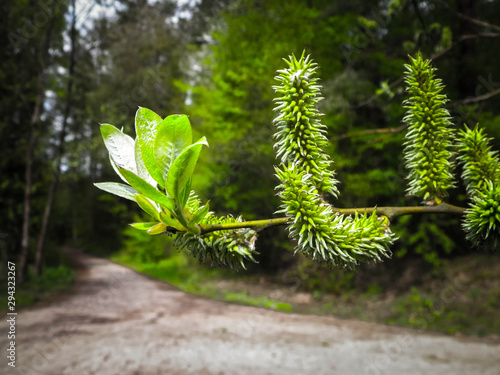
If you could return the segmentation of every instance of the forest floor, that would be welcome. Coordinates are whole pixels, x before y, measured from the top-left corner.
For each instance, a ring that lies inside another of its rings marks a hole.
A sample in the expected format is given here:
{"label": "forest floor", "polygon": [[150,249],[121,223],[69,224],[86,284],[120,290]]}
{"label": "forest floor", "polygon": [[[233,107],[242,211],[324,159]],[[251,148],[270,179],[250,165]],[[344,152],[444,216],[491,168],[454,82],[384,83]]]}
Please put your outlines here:
{"label": "forest floor", "polygon": [[[475,374],[500,375],[500,341],[495,338],[476,338],[454,337],[373,323],[322,316],[301,315],[232,304],[191,295],[163,282],[155,280],[109,261],[76,253],[75,258],[79,265],[76,285],[72,292],[49,303],[39,304],[18,311],[16,319],[16,368],[7,367],[5,354],[0,363],[2,374],[98,375],[204,374],[291,374]],[[1,347],[4,353],[10,344],[6,334],[0,336]]]}

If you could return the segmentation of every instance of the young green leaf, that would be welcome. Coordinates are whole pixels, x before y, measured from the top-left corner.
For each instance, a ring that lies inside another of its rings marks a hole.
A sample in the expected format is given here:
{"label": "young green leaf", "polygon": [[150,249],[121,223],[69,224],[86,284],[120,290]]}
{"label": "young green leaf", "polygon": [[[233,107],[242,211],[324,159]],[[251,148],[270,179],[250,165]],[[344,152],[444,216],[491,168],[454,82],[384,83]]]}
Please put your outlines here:
{"label": "young green leaf", "polygon": [[192,179],[190,178],[187,183],[185,187],[181,193],[180,198],[180,204],[182,208],[184,208],[189,198],[191,191],[191,185]]}
{"label": "young green leaf", "polygon": [[144,222],[142,223],[134,223],[128,224],[131,226],[135,228],[136,229],[146,231],[150,229],[152,227],[158,224],[157,222]]}
{"label": "young green leaf", "polygon": [[166,225],[182,231],[186,229],[182,224],[175,219],[171,217],[167,214],[163,212],[160,212],[160,217],[162,222],[166,224]]}
{"label": "young green leaf", "polygon": [[94,183],[95,186],[100,189],[107,192],[129,200],[135,201],[135,196],[138,192],[130,186],[124,184],[111,182],[106,182],[104,183]]}
{"label": "young green leaf", "polygon": [[152,177],[160,186],[164,187],[164,181],[162,173],[159,170],[154,157],[154,145],[157,132],[159,126],[162,121],[162,118],[152,111],[148,109],[140,107],[136,113],[135,122],[136,132],[143,161],[147,170]]}
{"label": "young green leaf", "polygon": [[165,118],[159,126],[155,140],[154,151],[154,155],[157,165],[165,181],[169,169],[174,160],[184,149],[192,143],[192,135],[191,126],[188,117],[185,115],[172,115]]}
{"label": "young green leaf", "polygon": [[190,219],[190,223],[198,224],[205,218],[209,211],[209,202],[207,202],[204,206],[199,208],[197,212],[195,212],[191,220]]}
{"label": "young green leaf", "polygon": [[156,181],[152,178],[147,169],[144,163],[142,152],[140,148],[140,143],[136,141],[135,146],[135,158],[137,170],[137,175],[153,186],[156,186]]}
{"label": "young green leaf", "polygon": [[204,136],[199,141],[187,147],[175,160],[172,164],[169,171],[166,182],[166,188],[169,195],[177,201],[181,202],[181,194],[188,183],[194,170],[200,152],[203,145],[209,146]]}
{"label": "young green leaf", "polygon": [[111,155],[107,155],[109,156],[109,160],[112,167],[114,171],[122,180],[124,182],[128,184],[128,182],[125,178],[121,173],[118,166],[116,164],[111,157]]}
{"label": "young green leaf", "polygon": [[128,184],[128,182],[121,173],[115,162],[113,160],[109,154],[108,157],[113,170],[119,176],[122,181]]}
{"label": "young green leaf", "polygon": [[123,168],[131,171],[135,173],[136,169],[134,146],[134,140],[129,136],[125,134],[111,124],[102,124],[100,127],[101,134],[111,159],[119,168]]}
{"label": "young green leaf", "polygon": [[144,211],[149,215],[158,221],[160,221],[160,215],[158,210],[157,209],[147,198],[140,194],[136,194],[135,198],[137,203],[141,208]]}
{"label": "young green leaf", "polygon": [[163,223],[159,223],[147,230],[147,233],[151,235],[155,235],[160,234],[166,232],[166,225]]}
{"label": "young green leaf", "polygon": [[130,184],[134,188],[141,194],[159,204],[164,207],[169,211],[173,211],[175,206],[173,200],[166,196],[144,180],[135,174],[129,171],[124,169],[120,169],[120,171]]}

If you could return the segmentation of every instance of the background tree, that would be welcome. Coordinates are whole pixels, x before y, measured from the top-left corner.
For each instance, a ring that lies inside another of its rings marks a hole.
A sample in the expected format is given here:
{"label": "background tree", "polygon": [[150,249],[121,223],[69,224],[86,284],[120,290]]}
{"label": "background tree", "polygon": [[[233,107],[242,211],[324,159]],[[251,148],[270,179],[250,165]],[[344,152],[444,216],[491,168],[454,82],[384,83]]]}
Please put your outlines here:
{"label": "background tree", "polygon": [[[130,221],[130,207],[92,189],[91,181],[110,179],[113,174],[101,146],[97,123],[110,122],[130,132],[137,106],[146,106],[161,114],[188,113],[195,133],[206,134],[213,144],[208,158],[200,160],[203,178],[194,186],[217,212],[242,213],[249,219],[271,215],[279,203],[268,196],[276,181],[272,175],[275,162],[272,146],[272,76],[281,65],[280,58],[306,49],[321,66],[319,73],[325,98],[320,105],[331,138],[327,150],[334,160],[341,193],[346,207],[394,203],[394,197],[402,197],[397,205],[418,204],[418,199],[404,196],[404,169],[400,168],[404,124],[402,63],[419,49],[425,57],[433,57],[451,100],[447,105],[456,125],[480,123],[494,140],[493,147],[498,149],[500,136],[497,69],[499,28],[495,24],[500,8],[495,2],[480,0],[465,2],[441,1],[385,1],[374,4],[358,1],[242,1],[199,1],[185,4],[181,10],[173,1],[131,1],[99,2],[114,12],[97,17],[90,11],[100,5],[76,3],[78,37],[72,83],[73,97],[61,159],[61,174],[51,219],[47,227],[47,241],[40,265],[58,264],[61,260],[56,244],[71,244],[99,253],[121,248],[123,225]],[[1,64],[0,142],[7,151],[0,162],[1,175],[9,177],[0,184],[2,232],[0,239],[5,257],[19,258],[22,252],[25,264],[32,262],[50,182],[68,91],[69,62],[70,16],[68,2],[27,2],[10,0],[2,3],[3,56]],[[437,219],[430,217],[403,217],[401,225],[420,228],[398,243],[394,254],[439,265],[442,258],[468,252],[457,231],[458,223],[455,218]],[[265,251],[257,271],[272,270],[296,263],[287,250],[286,233],[266,234],[259,242]],[[467,202],[463,187],[450,191],[450,201],[458,205]],[[29,136],[32,117],[37,120],[31,153]],[[39,115],[33,117],[39,96]],[[32,171],[31,180],[26,178],[26,171]],[[46,54],[45,64],[38,58]]]}
{"label": "background tree", "polygon": [[[207,77],[201,87],[195,87],[193,105],[185,111],[192,114],[192,121],[216,144],[219,155],[210,155],[206,162],[212,164],[203,172],[208,178],[204,188],[215,207],[254,216],[269,214],[275,204],[262,205],[261,186],[268,190],[274,185],[273,178],[265,179],[265,171],[269,174],[273,161],[270,138],[271,104],[271,91],[265,83],[277,68],[278,58],[292,51],[299,53],[303,48],[312,53],[321,67],[320,74],[325,99],[321,106],[332,142],[328,150],[335,161],[344,205],[363,206],[388,203],[395,197],[402,197],[399,204],[417,203],[414,198],[404,196],[404,171],[401,166],[403,109],[400,104],[404,93],[402,85],[402,66],[407,54],[422,50],[425,56],[437,56],[436,64],[449,88],[449,96],[456,101],[449,104],[457,124],[476,122],[479,118],[470,118],[472,108],[462,106],[456,78],[461,59],[460,46],[466,38],[461,34],[460,17],[453,3],[434,2],[429,8],[417,2],[384,2],[377,5],[352,2],[283,2],[241,1],[223,10],[221,20],[212,34],[216,42],[208,53],[214,57],[207,65]],[[444,226],[438,229],[436,217],[407,217],[402,220],[403,224],[421,228],[397,245],[395,254],[416,253],[434,264],[451,251],[465,252],[464,243],[452,239],[457,238],[458,219],[446,218]],[[480,50],[484,52],[484,61],[494,62],[497,56],[493,45],[499,42],[494,38],[475,35],[470,39],[482,44]],[[493,99],[481,105],[489,108],[488,120],[482,122],[490,135],[496,136],[495,123],[491,118],[498,116]],[[482,20],[489,21],[497,9],[486,2],[473,4]],[[454,203],[464,202],[465,197],[461,191],[454,191],[451,198]],[[238,147],[224,146],[228,140],[236,141]],[[483,33],[490,30],[473,24]],[[473,77],[481,88],[480,77]],[[263,240],[262,247],[271,248]],[[225,133],[219,129],[234,129]],[[360,133],[353,138],[350,133]]]}
{"label": "background tree", "polygon": [[[32,218],[37,216],[38,196],[32,194],[44,186],[39,184],[43,179],[46,162],[37,158],[41,145],[38,140],[46,135],[46,127],[43,123],[44,101],[46,91],[50,85],[48,72],[54,65],[54,57],[49,51],[61,49],[64,24],[65,3],[52,3],[7,1],[2,4],[2,14],[4,18],[2,37],[4,43],[2,69],[2,118],[0,127],[3,149],[14,149],[2,160],[2,175],[9,176],[9,180],[4,180],[1,193],[5,212],[2,216],[8,223],[2,226],[6,232],[8,254],[14,251],[20,243],[19,279],[24,280],[30,244],[30,230],[32,226]],[[19,199],[19,192],[24,190],[23,199]]]}

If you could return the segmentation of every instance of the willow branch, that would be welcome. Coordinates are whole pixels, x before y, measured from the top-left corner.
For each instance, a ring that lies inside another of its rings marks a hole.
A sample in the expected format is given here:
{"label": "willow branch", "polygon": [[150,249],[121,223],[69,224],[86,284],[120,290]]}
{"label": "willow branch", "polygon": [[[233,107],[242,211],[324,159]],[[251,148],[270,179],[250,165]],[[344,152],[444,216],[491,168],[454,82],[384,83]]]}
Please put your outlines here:
{"label": "willow branch", "polygon": [[338,141],[339,140],[366,135],[373,134],[382,134],[387,133],[396,134],[406,129],[407,125],[405,124],[398,127],[388,128],[369,129],[345,134],[337,136],[338,137],[331,137],[330,142]]}
{"label": "willow branch", "polygon": [[456,104],[469,104],[479,102],[485,100],[487,100],[496,95],[500,94],[500,88],[480,96],[469,98],[453,103]]}
{"label": "willow branch", "polygon": [[283,217],[279,218],[267,219],[260,220],[248,221],[231,223],[217,224],[199,224],[200,229],[202,234],[216,231],[225,230],[229,230],[245,228],[251,228],[257,231],[260,231],[272,227],[280,225],[284,225],[288,222],[289,218],[287,217]]}
{"label": "willow branch", "polygon": [[428,206],[418,206],[396,207],[380,207],[358,208],[336,209],[332,210],[335,212],[346,215],[351,215],[356,213],[363,214],[370,214],[376,211],[377,214],[383,216],[387,216],[390,220],[398,216],[417,214],[445,214],[464,215],[466,208],[452,205],[446,203],[442,203],[438,205]]}
{"label": "willow branch", "polygon": [[[447,53],[463,41],[478,38],[495,38],[500,37],[500,33],[483,32],[485,33],[469,34],[463,35],[459,37],[456,41],[446,48],[441,51],[434,54],[429,57],[429,59],[434,61]],[[357,109],[367,105],[372,102],[380,96],[384,94],[384,91],[373,95],[364,101],[354,106],[351,106],[351,109]],[[403,82],[403,75],[388,85],[388,89],[392,89],[398,85]],[[483,100],[489,99],[489,98],[481,99]],[[349,138],[348,136],[344,138]]]}
{"label": "willow branch", "polygon": [[441,0],[431,0],[432,2],[437,3],[438,3],[449,10],[457,16],[479,26],[486,27],[484,28],[489,28],[500,31],[500,26],[495,25],[484,21],[482,21],[466,15],[457,11],[445,2]]}
{"label": "willow branch", "polygon": [[[357,109],[369,104],[380,96],[384,94],[384,92],[380,92],[380,93],[375,94],[370,97],[364,101],[354,106],[349,107],[352,109]],[[403,82],[403,76],[400,76],[400,77],[388,85],[388,89],[392,89],[398,85]]]}
{"label": "willow branch", "polygon": [[[386,216],[391,220],[396,217],[405,215],[418,214],[443,214],[464,215],[466,208],[452,205],[446,203],[442,203],[434,206],[418,206],[396,207],[376,207],[354,208],[334,208],[333,212],[344,215],[365,214],[371,214],[374,212],[381,216]],[[292,219],[288,217],[279,217],[281,218],[266,219],[233,223],[219,224],[200,224],[201,235],[215,231],[230,230],[246,228],[250,228],[259,231],[273,227],[288,224]]]}

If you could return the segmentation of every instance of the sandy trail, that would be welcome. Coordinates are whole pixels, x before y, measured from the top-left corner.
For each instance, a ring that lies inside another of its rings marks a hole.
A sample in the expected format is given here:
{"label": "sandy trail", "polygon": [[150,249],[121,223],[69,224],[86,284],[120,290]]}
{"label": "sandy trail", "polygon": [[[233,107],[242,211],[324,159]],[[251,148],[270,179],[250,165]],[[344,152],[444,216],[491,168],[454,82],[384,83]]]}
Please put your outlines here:
{"label": "sandy trail", "polygon": [[78,286],[74,295],[48,305],[20,311],[17,317],[16,352],[16,369],[7,366],[5,354],[8,348],[7,327],[1,330],[0,342],[2,351],[0,374],[92,375],[211,374],[329,374],[465,374],[500,375],[500,344],[477,339],[457,338],[364,322],[325,317],[290,314],[230,304],[192,296],[161,282],[153,280],[112,262],[79,254],[79,260],[87,270],[79,274]]}

